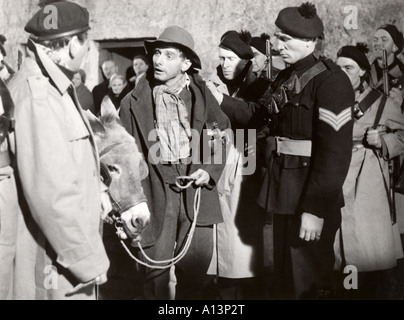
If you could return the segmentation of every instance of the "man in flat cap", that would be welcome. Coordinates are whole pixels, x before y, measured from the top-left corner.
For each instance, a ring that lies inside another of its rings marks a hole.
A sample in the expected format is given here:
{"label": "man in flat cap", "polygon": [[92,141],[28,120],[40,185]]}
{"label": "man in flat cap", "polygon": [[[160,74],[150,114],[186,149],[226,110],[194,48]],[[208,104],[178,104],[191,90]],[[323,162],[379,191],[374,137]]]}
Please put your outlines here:
{"label": "man in flat cap", "polygon": [[11,95],[15,103],[15,152],[19,178],[26,206],[19,222],[15,274],[14,299],[95,299],[95,284],[105,283],[109,263],[99,231],[102,215],[110,211],[111,205],[99,177],[99,162],[92,131],[80,107],[74,87],[70,80],[72,73],[78,70],[88,50],[87,32],[90,28],[88,10],[74,3],[65,1],[53,3],[53,9],[57,14],[58,28],[47,28],[46,23],[47,14],[45,8],[39,10],[30,20],[24,29],[30,34],[28,42],[29,53],[20,69],[9,84]]}
{"label": "man in flat cap", "polygon": [[[145,232],[141,244],[150,258],[157,261],[166,261],[178,257],[181,251],[185,255],[175,264],[176,286],[176,299],[207,299],[207,285],[210,280],[206,273],[213,253],[213,225],[223,221],[219,203],[219,196],[216,187],[225,163],[225,150],[220,155],[220,151],[226,144],[219,138],[215,139],[211,149],[202,148],[212,130],[220,136],[219,132],[230,127],[229,121],[198,74],[201,64],[200,59],[194,50],[194,42],[192,36],[181,27],[172,26],[165,29],[156,41],[145,41],[145,48],[152,62],[152,66],[145,77],[142,77],[132,93],[121,102],[121,119],[125,127],[135,138],[148,163],[149,175],[143,182],[144,189],[152,215],[150,227]],[[170,275],[168,263],[163,264],[163,269],[147,268],[145,291],[145,299],[168,299]],[[200,187],[200,208],[195,210],[195,194]],[[191,228],[197,213],[195,228]],[[180,184],[190,185],[187,189]],[[203,149],[209,152],[198,152]]]}

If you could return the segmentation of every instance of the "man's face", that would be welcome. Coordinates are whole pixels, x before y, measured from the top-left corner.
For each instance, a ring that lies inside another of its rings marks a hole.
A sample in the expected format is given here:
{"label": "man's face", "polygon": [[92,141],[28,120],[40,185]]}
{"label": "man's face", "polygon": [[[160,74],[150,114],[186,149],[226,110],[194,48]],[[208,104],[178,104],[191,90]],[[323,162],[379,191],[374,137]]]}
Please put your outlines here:
{"label": "man's face", "polygon": [[159,81],[169,86],[176,82],[183,73],[187,71],[190,67],[191,63],[188,59],[184,58],[180,51],[176,48],[172,48],[156,48],[154,51],[153,56],[154,78]]}
{"label": "man's face", "polygon": [[81,73],[75,73],[72,79],[72,82],[76,89],[77,88],[82,84],[82,78],[80,74]]}
{"label": "man's face", "polygon": [[258,73],[264,70],[266,66],[267,59],[266,55],[262,54],[260,51],[253,47],[251,47],[253,52],[254,52],[254,58],[252,59],[253,65],[253,72],[257,72]]}
{"label": "man's face", "polygon": [[237,54],[230,50],[225,49],[223,48],[219,48],[219,57],[222,70],[224,78],[227,80],[234,80],[242,71],[245,67],[248,61],[248,60],[241,59]]}
{"label": "man's face", "polygon": [[397,49],[390,34],[385,30],[383,29],[378,29],[374,35],[373,44],[374,54],[375,58],[380,59],[382,59],[383,50],[385,49],[387,52],[387,56],[389,56],[394,53]]}
{"label": "man's face", "polygon": [[338,58],[337,59],[336,64],[341,67],[341,68],[348,76],[352,85],[353,89],[356,90],[359,88],[361,81],[361,77],[365,74],[365,70],[361,69],[357,63],[353,60],[349,58],[344,57],[340,57]]}
{"label": "man's face", "polygon": [[113,75],[117,73],[118,69],[114,62],[112,61],[106,61],[102,66],[102,70],[104,75],[106,79],[110,79]]}
{"label": "man's face", "polygon": [[138,58],[133,60],[133,67],[134,71],[137,76],[147,71],[148,70],[148,66],[143,59]]}
{"label": "man's face", "polygon": [[286,34],[279,30],[275,31],[276,43],[276,50],[280,52],[280,56],[281,56],[285,63],[294,64],[299,61],[311,54],[314,50],[315,46],[314,42],[310,40],[304,40],[296,38]]}

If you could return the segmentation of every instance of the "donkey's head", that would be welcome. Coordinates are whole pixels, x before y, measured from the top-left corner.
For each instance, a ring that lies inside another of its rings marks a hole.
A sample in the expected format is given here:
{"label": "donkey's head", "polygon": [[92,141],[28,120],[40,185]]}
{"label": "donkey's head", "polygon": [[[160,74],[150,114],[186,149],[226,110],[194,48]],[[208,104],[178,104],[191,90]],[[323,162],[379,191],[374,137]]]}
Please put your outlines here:
{"label": "donkey's head", "polygon": [[98,148],[101,165],[102,175],[104,182],[108,187],[114,210],[118,211],[132,233],[131,238],[137,238],[150,221],[150,213],[147,207],[146,199],[140,182],[148,175],[148,168],[141,153],[139,151],[135,140],[124,128],[114,107],[103,106],[102,115],[99,119],[90,112],[86,110],[86,115],[94,132],[96,143]]}

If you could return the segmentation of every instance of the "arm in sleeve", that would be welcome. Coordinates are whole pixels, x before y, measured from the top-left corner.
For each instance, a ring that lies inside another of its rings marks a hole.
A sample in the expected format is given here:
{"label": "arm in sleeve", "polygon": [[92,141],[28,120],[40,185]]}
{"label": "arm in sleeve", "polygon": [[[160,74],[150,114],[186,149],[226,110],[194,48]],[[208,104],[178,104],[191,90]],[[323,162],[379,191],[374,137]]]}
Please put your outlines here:
{"label": "arm in sleeve", "polygon": [[[207,113],[208,111],[207,120],[210,122],[216,122],[218,125],[220,130],[223,131],[231,130],[231,125],[230,121],[228,117],[221,109],[213,96],[208,89],[206,93]],[[222,155],[220,163],[206,164],[202,163],[200,167],[202,169],[209,173],[211,179],[209,185],[206,187],[212,188],[216,185],[219,180],[225,166],[227,157],[227,152],[226,144],[219,144],[215,147],[221,148]],[[217,159],[212,156],[212,162]]]}
{"label": "arm in sleeve", "polygon": [[388,160],[400,155],[404,153],[404,115],[401,109],[401,106],[395,102],[395,100],[388,98],[386,103],[385,112],[388,112],[387,121],[387,125],[392,132],[389,132],[385,134],[381,134],[381,142],[382,144],[381,153],[384,159]]}
{"label": "arm in sleeve", "polygon": [[315,102],[315,106],[318,111],[313,120],[313,142],[312,155],[308,180],[303,197],[301,207],[302,212],[307,212],[322,218],[326,217],[330,207],[337,205],[342,193],[342,187],[349,169],[352,152],[352,135],[353,125],[352,108],[354,104],[354,95],[352,87],[348,78],[342,71],[332,71],[321,83],[316,91]]}

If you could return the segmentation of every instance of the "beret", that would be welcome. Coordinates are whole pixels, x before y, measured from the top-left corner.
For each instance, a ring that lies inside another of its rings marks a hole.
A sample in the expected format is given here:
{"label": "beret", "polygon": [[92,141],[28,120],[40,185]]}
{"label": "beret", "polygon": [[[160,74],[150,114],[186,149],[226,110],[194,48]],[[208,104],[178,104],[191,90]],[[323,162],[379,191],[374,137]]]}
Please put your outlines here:
{"label": "beret", "polygon": [[400,32],[398,30],[396,26],[391,24],[387,24],[378,28],[378,30],[382,29],[389,33],[395,45],[396,45],[398,49],[399,50],[395,53],[398,54],[403,50],[404,44],[403,34]]}
{"label": "beret", "polygon": [[366,54],[368,50],[365,44],[359,43],[355,46],[345,46],[341,48],[337,54],[337,57],[342,57],[349,58],[353,60],[364,70],[365,70],[369,71],[371,68],[370,64],[366,55]]}
{"label": "beret", "polygon": [[251,41],[251,35],[249,32],[243,31],[240,33],[233,30],[229,30],[221,37],[221,41],[219,46],[223,48],[234,52],[238,57],[242,59],[249,60],[253,58],[254,54],[252,50],[250,45]]}
{"label": "beret", "polygon": [[319,37],[323,33],[324,29],[323,23],[317,14],[317,10],[313,4],[307,2],[298,7],[289,7],[285,8],[280,11],[276,20],[275,25],[283,32],[293,37],[302,38],[308,38],[313,39]]}
{"label": "beret", "polygon": [[270,40],[270,36],[267,34],[263,33],[260,37],[252,37],[251,43],[251,47],[253,47],[265,55],[267,54],[266,49],[267,51],[267,40]]}
{"label": "beret", "polygon": [[[65,37],[79,34],[90,30],[89,23],[89,13],[87,9],[80,6],[80,5],[67,1],[62,1],[60,2],[56,2],[42,8],[29,20],[25,27],[25,31],[31,34],[30,38],[35,41],[50,41]],[[56,28],[52,27],[56,24]]]}

